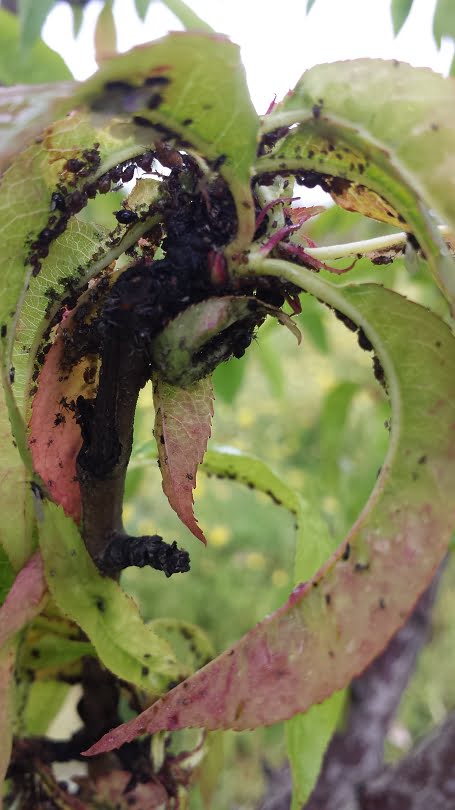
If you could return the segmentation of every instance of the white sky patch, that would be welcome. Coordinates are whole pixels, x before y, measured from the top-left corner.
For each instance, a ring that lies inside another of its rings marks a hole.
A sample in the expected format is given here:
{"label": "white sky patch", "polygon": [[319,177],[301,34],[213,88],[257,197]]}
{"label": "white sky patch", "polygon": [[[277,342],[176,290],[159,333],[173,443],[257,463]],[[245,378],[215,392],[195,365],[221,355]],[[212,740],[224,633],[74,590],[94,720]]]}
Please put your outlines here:
{"label": "white sky patch", "polygon": [[[447,75],[453,53],[453,45],[446,41],[438,52],[431,34],[435,0],[414,0],[411,13],[398,38],[393,37],[389,0],[318,0],[309,15],[305,14],[306,0],[283,0],[279,3],[263,0],[189,0],[189,6],[217,30],[230,36],[241,48],[251,94],[259,113],[264,113],[275,93],[280,99],[297,81],[304,71],[315,64],[362,57],[394,58],[419,66],[427,66]],[[77,79],[85,79],[95,71],[93,36],[96,20],[102,4],[94,0],[86,9],[83,27],[77,41],[72,38],[72,15],[67,3],[60,3],[49,16],[44,29],[44,40],[62,55]],[[140,43],[149,41],[181,27],[175,17],[158,2],[151,3],[144,25],[136,16],[133,0],[115,0],[114,11],[117,20],[118,48],[122,52]]]}
{"label": "white sky patch", "polygon": [[[436,0],[414,0],[412,10],[399,36],[394,38],[390,13],[391,0],[317,0],[309,15],[305,14],[306,0],[229,0],[187,0],[190,7],[216,30],[229,36],[240,45],[252,100],[260,114],[264,114],[275,94],[279,100],[295,85],[304,71],[316,64],[363,57],[397,59],[418,66],[425,66],[444,74],[448,74],[453,54],[453,43],[445,40],[439,52],[432,37],[432,22]],[[95,25],[102,3],[94,0],[86,8],[82,29],[77,40],[72,37],[72,13],[66,3],[60,3],[49,15],[43,33],[44,41],[63,56],[77,80],[84,80],[97,69],[93,45]],[[138,19],[133,0],[115,0],[114,11],[117,24],[118,48],[121,53],[138,44],[163,36],[170,30],[181,30],[181,26],[174,16],[158,2],[151,3],[144,24]],[[305,193],[305,204],[327,203],[330,198],[318,188]]]}

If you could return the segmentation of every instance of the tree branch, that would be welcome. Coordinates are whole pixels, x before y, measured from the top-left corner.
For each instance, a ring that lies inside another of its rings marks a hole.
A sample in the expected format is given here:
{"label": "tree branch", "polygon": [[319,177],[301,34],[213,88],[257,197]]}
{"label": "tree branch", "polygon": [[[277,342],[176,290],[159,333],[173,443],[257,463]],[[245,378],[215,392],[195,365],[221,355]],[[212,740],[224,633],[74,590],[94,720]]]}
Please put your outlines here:
{"label": "tree branch", "polygon": [[429,810],[453,810],[455,803],[455,714],[452,714],[446,722],[426,737],[410,754],[405,757],[394,767],[385,768],[382,773],[371,780],[359,790],[360,810]]}

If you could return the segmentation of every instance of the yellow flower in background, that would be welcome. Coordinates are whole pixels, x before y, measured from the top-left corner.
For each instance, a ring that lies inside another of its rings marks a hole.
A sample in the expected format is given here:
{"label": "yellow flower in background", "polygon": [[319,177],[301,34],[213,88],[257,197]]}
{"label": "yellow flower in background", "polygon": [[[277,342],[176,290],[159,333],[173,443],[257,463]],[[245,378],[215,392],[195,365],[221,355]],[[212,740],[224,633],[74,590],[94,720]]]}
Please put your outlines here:
{"label": "yellow flower in background", "polygon": [[272,582],[275,587],[283,587],[289,583],[289,576],[287,572],[283,569],[275,569],[272,574]]}
{"label": "yellow flower in background", "polygon": [[237,421],[238,425],[242,428],[249,428],[255,423],[256,419],[256,415],[253,409],[248,407],[242,407],[238,409],[237,417]]}
{"label": "yellow flower in background", "polygon": [[263,570],[266,564],[266,559],[264,555],[260,552],[251,552],[246,554],[245,561],[247,567],[253,570]]}
{"label": "yellow flower in background", "polygon": [[232,534],[231,530],[228,526],[219,524],[214,526],[207,534],[209,542],[216,547],[221,547],[227,544],[231,538]]}

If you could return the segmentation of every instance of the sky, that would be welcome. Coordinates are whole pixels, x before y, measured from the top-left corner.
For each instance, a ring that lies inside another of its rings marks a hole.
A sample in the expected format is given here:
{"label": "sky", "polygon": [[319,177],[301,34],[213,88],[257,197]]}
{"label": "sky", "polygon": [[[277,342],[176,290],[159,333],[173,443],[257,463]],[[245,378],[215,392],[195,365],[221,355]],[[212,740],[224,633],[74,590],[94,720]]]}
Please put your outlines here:
{"label": "sky", "polygon": [[[453,45],[444,41],[439,52],[431,35],[433,14],[436,0],[415,0],[408,20],[397,38],[393,37],[390,13],[390,0],[317,0],[309,15],[304,14],[307,0],[187,0],[192,9],[219,31],[228,35],[241,46],[249,86],[253,101],[259,113],[264,113],[275,94],[280,98],[295,84],[305,70],[316,64],[360,57],[394,58],[419,66],[427,66],[447,75],[453,54]],[[93,38],[94,27],[101,4],[95,0],[86,9],[84,25],[76,42],[72,37],[71,11],[66,3],[60,3],[48,17],[43,34],[45,41],[63,56],[77,79],[85,79],[98,68],[94,59]],[[118,49],[122,51],[180,28],[176,18],[158,2],[151,3],[144,25],[136,16],[133,0],[114,0],[114,11],[118,25]]]}

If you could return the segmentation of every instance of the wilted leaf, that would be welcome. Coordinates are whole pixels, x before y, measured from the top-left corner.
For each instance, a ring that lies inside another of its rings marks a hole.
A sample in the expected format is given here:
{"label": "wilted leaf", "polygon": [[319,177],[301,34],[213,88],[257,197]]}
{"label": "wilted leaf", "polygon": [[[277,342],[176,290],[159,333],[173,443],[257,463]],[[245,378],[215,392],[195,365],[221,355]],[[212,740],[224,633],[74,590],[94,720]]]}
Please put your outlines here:
{"label": "wilted leaf", "polygon": [[[292,93],[264,120],[268,130],[285,123],[301,122],[275,149],[272,156],[265,156],[257,162],[257,171],[291,169],[308,173],[310,182],[321,181],[342,205],[346,199],[349,208],[368,213],[372,193],[384,201],[381,208],[397,212],[405,227],[412,230],[439,284],[451,301],[455,301],[455,280],[454,263],[436,227],[439,218],[455,231],[455,180],[453,144],[455,135],[455,86],[452,81],[423,68],[416,69],[404,63],[362,59],[318,66],[305,73]],[[373,204],[369,215],[378,216],[378,208]]]}
{"label": "wilted leaf", "polygon": [[142,620],[134,601],[112,580],[100,574],[88,554],[74,522],[66,516],[61,508],[48,501],[43,501],[44,519],[39,525],[41,546],[50,592],[61,611],[79,625],[87,635],[94,646],[103,664],[120,678],[133,683],[156,695],[163,693],[171,682],[180,676],[172,651],[167,643],[156,636]]}
{"label": "wilted leaf", "polygon": [[182,521],[198,539],[205,543],[205,537],[194,516],[193,509],[193,490],[196,484],[196,476],[198,467],[203,458],[211,431],[211,421],[213,414],[213,391],[210,378],[205,378],[184,389],[175,387],[158,379],[154,384],[154,400],[156,416],[154,433],[157,443],[164,492],[170,504]]}
{"label": "wilted leaf", "polygon": [[371,284],[339,290],[307,271],[282,261],[258,261],[263,272],[274,273],[312,292],[344,312],[364,329],[379,355],[386,376],[392,403],[392,431],[389,451],[368,504],[343,543],[312,579],[297,586],[285,605],[254,628],[235,645],[128,724],[109,733],[90,749],[90,754],[110,750],[146,731],[192,727],[243,729],[278,722],[303,711],[349,683],[381,651],[411,611],[445,553],[455,523],[453,455],[455,451],[455,340],[447,326],[430,312],[385,289]]}

